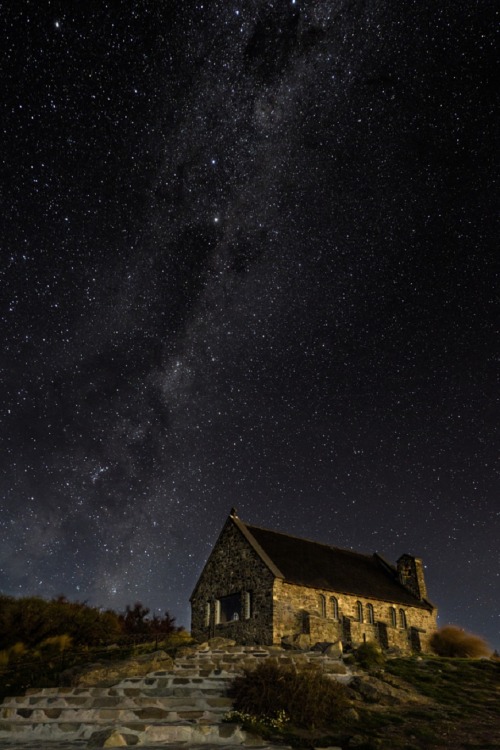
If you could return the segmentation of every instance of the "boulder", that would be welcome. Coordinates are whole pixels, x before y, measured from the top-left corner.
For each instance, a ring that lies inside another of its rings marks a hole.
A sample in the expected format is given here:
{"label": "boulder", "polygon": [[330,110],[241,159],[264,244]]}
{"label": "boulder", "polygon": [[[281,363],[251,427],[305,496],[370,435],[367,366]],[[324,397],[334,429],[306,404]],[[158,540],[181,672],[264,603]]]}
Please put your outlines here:
{"label": "boulder", "polygon": [[87,743],[87,747],[92,748],[102,748],[121,747],[137,745],[139,742],[139,738],[135,735],[129,734],[117,729],[108,728],[103,730],[97,731],[92,734]]}
{"label": "boulder", "polygon": [[419,694],[408,685],[398,684],[390,684],[384,680],[379,679],[373,676],[357,676],[352,679],[349,684],[349,688],[355,691],[366,703],[375,703],[383,705],[399,705],[407,703],[428,703],[429,699]]}
{"label": "boulder", "polygon": [[311,649],[311,640],[309,635],[305,634],[297,634],[292,636],[287,636],[282,639],[281,644],[284,649],[293,650],[307,651]]}
{"label": "boulder", "polygon": [[78,686],[87,687],[93,686],[102,687],[108,687],[112,686],[121,680],[128,677],[141,677],[155,671],[166,670],[172,670],[174,663],[172,659],[165,651],[159,650],[154,652],[123,660],[110,662],[103,662],[91,665],[83,672],[76,676],[75,681]]}
{"label": "boulder", "polygon": [[386,705],[397,705],[406,702],[406,696],[403,698],[400,691],[372,677],[354,677],[350,684],[350,688],[358,693],[361,698],[366,702],[371,703],[376,703]]}
{"label": "boulder", "polygon": [[222,637],[215,637],[208,640],[208,646],[210,650],[219,649],[223,649],[231,647],[236,645],[236,641],[234,640]]}
{"label": "boulder", "polygon": [[336,642],[328,645],[325,649],[323,653],[327,656],[331,658],[336,658],[340,659],[343,655],[343,648],[342,643],[340,640]]}
{"label": "boulder", "polygon": [[206,641],[199,643],[194,644],[196,645],[191,646],[192,651],[201,652],[205,652],[211,650],[207,641]]}

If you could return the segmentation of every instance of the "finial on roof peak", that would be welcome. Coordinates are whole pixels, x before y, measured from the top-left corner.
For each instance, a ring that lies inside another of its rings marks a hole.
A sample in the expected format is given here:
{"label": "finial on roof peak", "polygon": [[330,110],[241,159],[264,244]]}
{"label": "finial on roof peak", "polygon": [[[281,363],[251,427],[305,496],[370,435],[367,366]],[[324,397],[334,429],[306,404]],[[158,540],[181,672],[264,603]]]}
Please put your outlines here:
{"label": "finial on roof peak", "polygon": [[235,517],[237,517],[237,509],[234,507],[232,507],[230,511],[230,516]]}

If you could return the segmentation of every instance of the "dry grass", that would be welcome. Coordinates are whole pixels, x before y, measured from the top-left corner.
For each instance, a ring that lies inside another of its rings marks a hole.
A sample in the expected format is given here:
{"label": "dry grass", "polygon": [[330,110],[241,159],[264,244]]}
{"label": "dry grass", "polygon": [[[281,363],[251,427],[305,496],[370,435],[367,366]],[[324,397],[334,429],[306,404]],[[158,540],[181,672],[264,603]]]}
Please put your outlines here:
{"label": "dry grass", "polygon": [[232,686],[231,691],[235,709],[246,714],[252,715],[259,719],[267,719],[286,715],[293,726],[309,729],[339,725],[342,714],[349,704],[344,687],[337,682],[331,680],[318,670],[311,668],[296,671],[292,668],[281,666],[271,661],[266,661],[253,670],[247,670],[244,675],[237,677]]}
{"label": "dry grass", "polygon": [[444,657],[467,658],[475,658],[486,657],[491,654],[491,650],[483,638],[466,632],[457,626],[445,626],[436,632],[432,637],[430,643],[432,650],[439,656]]}

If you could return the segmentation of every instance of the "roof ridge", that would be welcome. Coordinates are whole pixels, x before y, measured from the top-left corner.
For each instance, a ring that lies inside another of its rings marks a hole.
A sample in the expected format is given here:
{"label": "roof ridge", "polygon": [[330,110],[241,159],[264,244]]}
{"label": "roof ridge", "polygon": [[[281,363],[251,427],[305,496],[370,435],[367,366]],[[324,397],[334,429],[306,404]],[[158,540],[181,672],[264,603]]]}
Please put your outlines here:
{"label": "roof ridge", "polygon": [[304,537],[289,534],[253,524],[247,522],[239,519],[247,528],[251,529],[253,528],[300,541],[304,541],[315,545],[325,547],[332,550],[335,550],[353,555],[359,557],[371,559],[378,553],[364,553],[328,544],[324,542],[320,542]]}

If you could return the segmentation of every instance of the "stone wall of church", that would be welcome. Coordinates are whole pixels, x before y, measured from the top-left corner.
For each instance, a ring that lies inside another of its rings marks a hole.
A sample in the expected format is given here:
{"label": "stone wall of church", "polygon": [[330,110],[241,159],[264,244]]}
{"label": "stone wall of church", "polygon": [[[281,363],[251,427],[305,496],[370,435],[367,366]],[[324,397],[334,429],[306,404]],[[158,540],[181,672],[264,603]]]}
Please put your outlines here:
{"label": "stone wall of church", "polygon": [[356,646],[365,640],[378,641],[385,647],[396,647],[406,652],[419,647],[424,651],[429,651],[428,640],[436,628],[436,610],[432,611],[418,607],[404,606],[374,599],[370,599],[322,590],[298,586],[276,579],[274,583],[273,592],[274,623],[273,643],[280,643],[283,637],[303,633],[310,636],[311,643],[341,640]]}
{"label": "stone wall of church", "polygon": [[[205,640],[210,637],[221,636],[233,639],[243,645],[272,644],[273,601],[272,590],[274,576],[253,549],[233,522],[228,520],[208,560],[191,601],[192,609],[192,635],[199,640]],[[231,601],[230,610],[224,605]]]}

